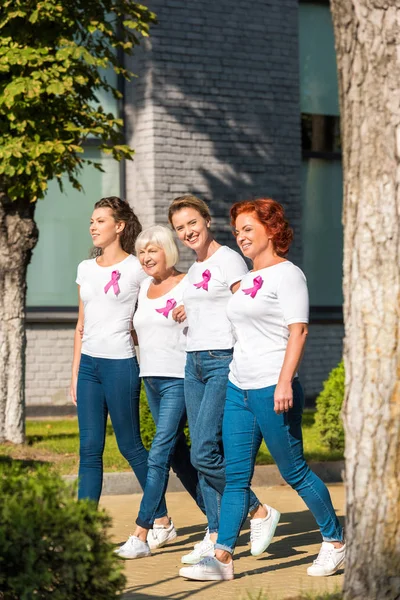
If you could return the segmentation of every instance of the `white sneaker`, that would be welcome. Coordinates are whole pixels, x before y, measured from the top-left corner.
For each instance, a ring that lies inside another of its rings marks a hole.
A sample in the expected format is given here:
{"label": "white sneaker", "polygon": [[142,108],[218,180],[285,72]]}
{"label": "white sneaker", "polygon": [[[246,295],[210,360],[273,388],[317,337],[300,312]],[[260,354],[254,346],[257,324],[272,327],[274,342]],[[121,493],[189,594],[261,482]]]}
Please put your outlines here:
{"label": "white sneaker", "polygon": [[132,559],[144,557],[151,555],[150,549],[148,543],[142,541],[137,537],[132,535],[128,538],[127,542],[115,551],[120,557],[127,559]]}
{"label": "white sneaker", "polygon": [[314,561],[312,566],[308,567],[307,572],[309,576],[328,576],[333,574],[342,567],[344,566],[346,549],[345,545],[340,548],[336,548],[332,543],[323,541],[317,559]]}
{"label": "white sneaker", "polygon": [[200,562],[203,558],[208,557],[215,557],[215,552],[214,543],[210,540],[209,530],[207,529],[204,539],[202,541],[195,545],[193,550],[189,554],[185,555],[181,558],[181,562],[184,564],[194,565]]}
{"label": "white sneaker", "polygon": [[179,575],[188,579],[203,581],[210,581],[231,580],[234,578],[233,559],[227,564],[222,563],[214,557],[207,556],[198,563],[188,567],[180,568]]}
{"label": "white sneaker", "polygon": [[154,524],[152,529],[148,531],[147,542],[151,550],[155,549],[160,548],[173,541],[177,537],[177,533],[171,520],[169,527],[161,525]]}
{"label": "white sneaker", "polygon": [[251,553],[254,556],[258,556],[264,552],[272,541],[278,523],[280,519],[280,512],[275,509],[265,504],[263,505],[269,514],[264,518],[250,519],[250,531]]}

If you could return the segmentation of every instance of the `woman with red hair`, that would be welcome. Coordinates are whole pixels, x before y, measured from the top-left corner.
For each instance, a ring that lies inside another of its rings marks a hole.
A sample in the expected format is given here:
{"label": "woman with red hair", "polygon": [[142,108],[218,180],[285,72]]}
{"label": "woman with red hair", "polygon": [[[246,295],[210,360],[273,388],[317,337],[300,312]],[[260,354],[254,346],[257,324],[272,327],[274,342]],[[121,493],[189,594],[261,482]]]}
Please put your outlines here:
{"label": "woman with red hair", "polygon": [[249,491],[257,453],[263,437],[283,477],[299,494],[313,514],[321,531],[323,542],[318,557],[307,571],[310,576],[326,576],[335,573],[344,564],[345,552],[342,529],[337,518],[326,486],[310,469],[304,460],[301,425],[304,399],[297,372],[303,353],[307,334],[308,312],[308,294],[305,276],[301,270],[285,258],[291,243],[293,235],[280,204],[270,199],[261,199],[233,204],[231,211],[231,219],[238,245],[244,255],[252,261],[254,269],[242,277],[239,289],[228,302],[227,314],[233,328],[236,340],[230,369],[223,423],[223,442],[226,464],[226,485],[222,500],[220,524],[214,557],[207,557],[193,567],[181,569],[180,574],[191,579],[208,580],[234,579],[232,557],[238,536],[248,511]]}

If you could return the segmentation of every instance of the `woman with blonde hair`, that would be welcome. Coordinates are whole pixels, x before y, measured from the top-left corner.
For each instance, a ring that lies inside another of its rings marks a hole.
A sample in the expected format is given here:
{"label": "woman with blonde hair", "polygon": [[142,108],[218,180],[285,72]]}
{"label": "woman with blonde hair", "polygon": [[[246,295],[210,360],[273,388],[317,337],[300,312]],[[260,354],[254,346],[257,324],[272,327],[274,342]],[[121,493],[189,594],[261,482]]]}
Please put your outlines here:
{"label": "woman with blonde hair", "polygon": [[140,349],[140,375],[143,379],[150,409],[156,424],[156,433],[149,453],[147,478],[136,524],[136,530],[116,552],[123,558],[137,558],[150,555],[152,548],[161,547],[177,537],[173,523],[166,514],[154,524],[167,487],[170,465],[174,470],[186,489],[202,508],[202,502],[197,473],[190,461],[190,455],[183,431],[186,421],[183,378],[186,356],[186,323],[177,323],[172,317],[173,309],[181,304],[187,281],[186,275],[178,271],[175,266],[178,260],[178,252],[171,230],[158,224],[141,232],[135,243],[137,256],[147,276],[140,289],[137,308],[133,321]]}
{"label": "woman with blonde hair", "polygon": [[[195,196],[187,195],[175,199],[169,207],[169,220],[181,242],[195,252],[196,260],[188,271],[187,282],[183,296],[183,307],[177,308],[175,316],[178,320],[186,315],[188,324],[187,355],[185,370],[185,397],[191,441],[191,460],[198,472],[208,523],[208,531],[203,541],[190,553],[182,557],[183,564],[195,564],[205,557],[214,555],[214,545],[218,535],[220,515],[220,499],[225,487],[225,466],[221,431],[229,369],[233,353],[234,338],[232,328],[226,314],[227,304],[248,270],[243,258],[235,251],[218,243],[211,233],[211,216],[207,204]],[[267,548],[274,534],[280,515],[278,511],[260,502],[251,491],[249,504],[251,535],[251,553],[256,556]]]}

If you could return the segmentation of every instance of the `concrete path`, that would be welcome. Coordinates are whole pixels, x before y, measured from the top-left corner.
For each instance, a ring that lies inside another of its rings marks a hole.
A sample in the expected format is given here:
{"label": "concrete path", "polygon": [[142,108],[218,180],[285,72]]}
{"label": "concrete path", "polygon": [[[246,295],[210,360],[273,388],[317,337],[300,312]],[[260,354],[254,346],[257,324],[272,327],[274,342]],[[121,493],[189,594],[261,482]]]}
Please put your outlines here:
{"label": "concrete path", "polygon": [[[176,492],[167,494],[168,509],[178,531],[178,537],[174,543],[154,552],[153,556],[124,562],[127,581],[125,600],[150,600],[154,599],[183,600],[190,597],[196,600],[267,600],[278,600],[295,597],[300,593],[318,593],[340,591],[343,581],[342,572],[327,578],[314,578],[307,576],[306,570],[318,553],[321,540],[315,521],[297,494],[287,486],[255,487],[255,492],[261,500],[277,508],[282,514],[274,540],[265,554],[258,558],[251,557],[249,550],[249,530],[247,522],[240,537],[235,556],[235,579],[230,582],[195,582],[186,580],[178,576],[181,556],[191,550],[194,544],[202,539],[205,525],[203,516],[186,493]],[[135,495],[103,496],[101,503],[113,517],[112,537],[116,544],[124,542],[133,530],[141,496]],[[329,488],[339,517],[344,517],[344,488],[342,484],[330,484]]]}

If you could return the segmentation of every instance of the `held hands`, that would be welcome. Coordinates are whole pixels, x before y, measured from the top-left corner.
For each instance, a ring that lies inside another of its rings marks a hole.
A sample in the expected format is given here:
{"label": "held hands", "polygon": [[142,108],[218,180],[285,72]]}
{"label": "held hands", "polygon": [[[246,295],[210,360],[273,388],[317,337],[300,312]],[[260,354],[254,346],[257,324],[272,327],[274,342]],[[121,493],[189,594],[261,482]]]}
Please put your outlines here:
{"label": "held hands", "polygon": [[186,314],[185,309],[183,305],[180,305],[174,309],[172,313],[173,318],[176,322],[181,323],[185,321],[186,319]]}
{"label": "held hands", "polygon": [[291,380],[286,382],[278,382],[278,383],[275,389],[274,398],[274,410],[278,415],[289,411],[293,406],[293,393]]}

